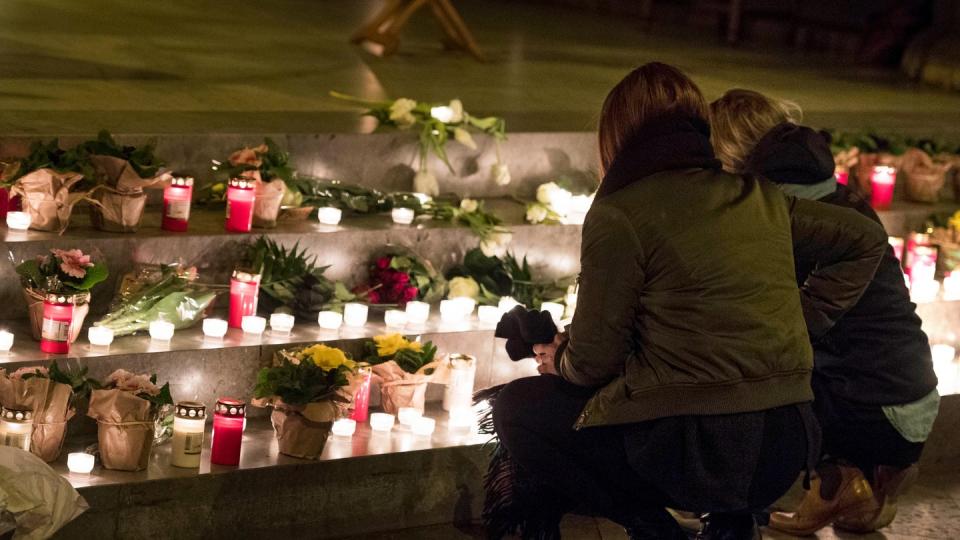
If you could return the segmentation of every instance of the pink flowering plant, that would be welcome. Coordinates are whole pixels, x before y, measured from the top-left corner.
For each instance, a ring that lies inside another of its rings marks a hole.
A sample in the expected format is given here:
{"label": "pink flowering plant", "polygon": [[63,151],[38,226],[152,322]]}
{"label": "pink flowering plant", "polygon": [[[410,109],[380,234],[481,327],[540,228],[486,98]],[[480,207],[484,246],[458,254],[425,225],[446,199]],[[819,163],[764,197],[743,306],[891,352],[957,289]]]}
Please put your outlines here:
{"label": "pink flowering plant", "polygon": [[45,292],[60,294],[69,294],[88,291],[95,285],[105,280],[108,276],[108,270],[104,263],[94,261],[90,254],[86,254],[78,249],[63,250],[59,249],[52,249],[49,254],[40,256],[34,259],[25,261],[18,265],[16,269],[26,287]]}
{"label": "pink flowering plant", "polygon": [[102,385],[102,389],[114,389],[130,393],[151,403],[151,410],[158,411],[166,405],[172,405],[173,401],[169,387],[169,382],[159,387],[156,374],[149,376],[145,374],[135,374],[122,369],[117,369],[109,375]]}

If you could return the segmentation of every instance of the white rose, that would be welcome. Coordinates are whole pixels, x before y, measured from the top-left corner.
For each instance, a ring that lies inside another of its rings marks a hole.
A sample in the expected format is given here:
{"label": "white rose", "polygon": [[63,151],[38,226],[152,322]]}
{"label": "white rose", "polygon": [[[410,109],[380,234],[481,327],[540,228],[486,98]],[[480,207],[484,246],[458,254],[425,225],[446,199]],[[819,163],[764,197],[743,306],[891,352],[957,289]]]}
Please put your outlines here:
{"label": "white rose", "polygon": [[508,166],[504,163],[495,163],[491,168],[491,179],[496,185],[503,186],[509,185],[512,179]]}
{"label": "white rose", "polygon": [[413,180],[413,192],[422,193],[431,196],[435,196],[439,195],[439,188],[437,179],[433,174],[428,171],[418,171]]}
{"label": "white rose", "polygon": [[454,99],[450,102],[449,106],[451,114],[450,115],[449,123],[459,123],[463,121],[464,115],[464,111],[462,103],[459,99]]}
{"label": "white rose", "polygon": [[477,150],[477,145],[468,131],[462,128],[458,127],[454,129],[454,137],[457,142],[473,150]]}
{"label": "white rose", "polygon": [[506,232],[499,233],[493,233],[480,243],[480,248],[483,254],[489,257],[497,256],[498,257],[503,256],[506,252],[506,248],[512,239],[512,233]]}
{"label": "white rose", "polygon": [[558,185],[553,182],[548,182],[540,185],[537,189],[536,197],[537,201],[545,205],[550,205],[552,201],[554,192],[560,189]]}
{"label": "white rose", "polygon": [[448,297],[453,298],[464,297],[474,299],[479,297],[480,291],[479,285],[473,278],[467,277],[455,277],[449,281],[449,292]]}
{"label": "white rose", "polygon": [[477,200],[471,199],[463,199],[460,203],[460,208],[463,212],[468,213],[473,213],[478,210],[479,204]]}
{"label": "white rose", "polygon": [[389,108],[390,113],[389,118],[398,125],[399,128],[404,129],[409,128],[417,121],[412,112],[417,106],[417,102],[411,99],[401,98],[395,101]]}
{"label": "white rose", "polygon": [[532,204],[528,206],[526,214],[526,221],[533,224],[537,224],[543,222],[547,218],[548,212],[546,207],[540,204]]}

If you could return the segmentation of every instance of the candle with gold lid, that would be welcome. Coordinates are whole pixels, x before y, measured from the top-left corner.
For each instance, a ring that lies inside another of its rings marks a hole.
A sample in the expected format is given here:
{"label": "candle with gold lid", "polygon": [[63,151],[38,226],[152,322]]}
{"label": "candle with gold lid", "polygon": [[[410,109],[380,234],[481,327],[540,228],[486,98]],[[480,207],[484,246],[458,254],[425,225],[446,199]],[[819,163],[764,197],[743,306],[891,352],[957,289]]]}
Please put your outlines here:
{"label": "candle with gold lid", "polygon": [[184,468],[199,468],[203,441],[206,416],[206,409],[203,403],[187,401],[176,403],[171,444],[171,465]]}
{"label": "candle with gold lid", "polygon": [[12,408],[2,407],[0,410],[0,444],[11,447],[19,448],[25,451],[30,451],[30,446],[34,423],[32,410],[21,408]]}

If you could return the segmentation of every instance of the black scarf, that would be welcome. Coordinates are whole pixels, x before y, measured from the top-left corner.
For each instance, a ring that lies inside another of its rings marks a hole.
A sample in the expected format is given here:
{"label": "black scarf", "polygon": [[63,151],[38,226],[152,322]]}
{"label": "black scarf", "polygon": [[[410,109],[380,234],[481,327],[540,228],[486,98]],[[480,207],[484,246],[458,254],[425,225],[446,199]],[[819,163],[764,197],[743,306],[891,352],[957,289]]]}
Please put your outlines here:
{"label": "black scarf", "polygon": [[697,168],[706,169],[721,169],[721,163],[715,157],[710,141],[710,128],[706,122],[698,118],[673,115],[668,115],[651,121],[628,138],[609,167],[597,193],[597,199],[602,198],[650,175],[669,170]]}

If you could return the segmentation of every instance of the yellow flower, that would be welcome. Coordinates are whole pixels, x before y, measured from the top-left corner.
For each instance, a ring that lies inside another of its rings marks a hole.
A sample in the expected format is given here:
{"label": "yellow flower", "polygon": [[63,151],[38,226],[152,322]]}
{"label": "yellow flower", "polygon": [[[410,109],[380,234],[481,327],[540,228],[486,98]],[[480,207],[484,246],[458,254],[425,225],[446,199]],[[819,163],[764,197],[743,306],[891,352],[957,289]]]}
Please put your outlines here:
{"label": "yellow flower", "polygon": [[377,348],[377,353],[379,357],[388,357],[393,355],[402,350],[412,350],[418,352],[422,351],[422,344],[419,342],[411,342],[398,333],[393,334],[376,336],[373,338]]}
{"label": "yellow flower", "polygon": [[355,362],[347,358],[345,354],[342,350],[321,344],[317,344],[302,350],[301,355],[304,359],[309,358],[316,366],[328,371],[334,370],[342,365],[352,369],[355,367]]}
{"label": "yellow flower", "polygon": [[948,225],[955,230],[960,230],[960,211],[955,212],[948,221]]}

